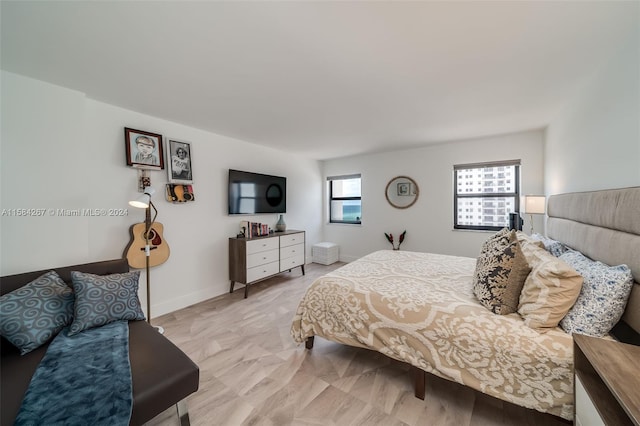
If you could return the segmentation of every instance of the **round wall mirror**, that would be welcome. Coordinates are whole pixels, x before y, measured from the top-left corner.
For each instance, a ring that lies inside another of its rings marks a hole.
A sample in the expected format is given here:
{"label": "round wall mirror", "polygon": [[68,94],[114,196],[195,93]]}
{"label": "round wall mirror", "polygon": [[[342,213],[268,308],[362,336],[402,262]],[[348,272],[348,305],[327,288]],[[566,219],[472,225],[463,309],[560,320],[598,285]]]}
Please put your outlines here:
{"label": "round wall mirror", "polygon": [[395,208],[404,209],[413,205],[417,200],[419,194],[419,190],[418,186],[414,180],[406,176],[397,176],[389,181],[385,190],[385,195],[388,202]]}

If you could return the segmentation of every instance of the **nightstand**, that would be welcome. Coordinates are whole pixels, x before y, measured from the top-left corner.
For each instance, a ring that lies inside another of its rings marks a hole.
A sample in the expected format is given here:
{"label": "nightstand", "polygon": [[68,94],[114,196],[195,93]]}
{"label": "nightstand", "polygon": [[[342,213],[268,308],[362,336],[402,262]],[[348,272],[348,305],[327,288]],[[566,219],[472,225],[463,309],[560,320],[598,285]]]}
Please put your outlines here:
{"label": "nightstand", "polygon": [[575,405],[574,420],[576,426],[609,425],[640,425],[640,347],[609,340],[574,334],[574,385]]}

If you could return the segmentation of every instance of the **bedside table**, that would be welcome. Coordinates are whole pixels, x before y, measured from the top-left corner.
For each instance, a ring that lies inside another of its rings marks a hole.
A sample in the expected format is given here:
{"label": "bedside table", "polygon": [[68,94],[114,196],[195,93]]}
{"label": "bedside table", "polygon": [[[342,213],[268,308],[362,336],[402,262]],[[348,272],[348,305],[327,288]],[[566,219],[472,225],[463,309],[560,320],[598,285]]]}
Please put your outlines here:
{"label": "bedside table", "polygon": [[575,404],[574,421],[576,426],[607,425],[640,425],[640,347],[609,340],[574,334],[574,386]]}

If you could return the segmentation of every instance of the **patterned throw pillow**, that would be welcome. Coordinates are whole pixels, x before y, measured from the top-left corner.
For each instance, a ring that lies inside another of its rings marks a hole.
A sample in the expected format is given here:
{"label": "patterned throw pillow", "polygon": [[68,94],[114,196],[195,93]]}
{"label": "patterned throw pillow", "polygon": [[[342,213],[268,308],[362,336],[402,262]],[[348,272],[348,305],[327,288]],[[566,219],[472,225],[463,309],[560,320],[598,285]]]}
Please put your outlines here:
{"label": "patterned throw pillow", "polygon": [[529,267],[516,237],[516,231],[503,230],[484,243],[480,254],[477,260],[473,283],[473,292],[483,306],[497,314],[504,315],[516,312],[522,287],[530,271]]}
{"label": "patterned throw pillow", "polygon": [[537,233],[531,235],[532,239],[539,241],[543,244],[545,249],[553,255],[557,257],[561,256],[564,253],[568,250],[567,246],[560,242],[559,241],[548,238],[547,237]]}
{"label": "patterned throw pillow", "polygon": [[76,298],[73,321],[70,327],[68,335],[71,336],[89,328],[98,327],[119,320],[141,320],[145,319],[138,296],[138,283],[140,271],[115,274],[104,276],[72,271],[72,283]]}
{"label": "patterned throw pillow", "polygon": [[560,258],[576,269],[584,278],[584,283],[576,303],[562,320],[559,325],[568,333],[576,333],[599,337],[607,335],[623,315],[633,284],[633,279],[630,269],[627,265],[610,266],[600,262],[591,260],[579,252],[571,250],[563,254]]}
{"label": "patterned throw pillow", "polygon": [[49,271],[28,284],[0,297],[0,334],[18,348],[23,355],[37,348],[51,339],[73,320],[74,298],[73,291],[59,276],[55,271]]}
{"label": "patterned throw pillow", "polygon": [[518,306],[518,312],[528,327],[541,331],[557,327],[560,321],[574,304],[579,295],[583,280],[579,273],[565,262],[554,256],[534,242],[528,241],[521,241],[521,248],[528,262],[532,269],[523,286]]}
{"label": "patterned throw pillow", "polygon": [[482,249],[484,250],[484,248],[492,244],[497,240],[511,239],[510,238],[512,233],[509,229],[505,227],[500,230],[487,239],[483,245]]}

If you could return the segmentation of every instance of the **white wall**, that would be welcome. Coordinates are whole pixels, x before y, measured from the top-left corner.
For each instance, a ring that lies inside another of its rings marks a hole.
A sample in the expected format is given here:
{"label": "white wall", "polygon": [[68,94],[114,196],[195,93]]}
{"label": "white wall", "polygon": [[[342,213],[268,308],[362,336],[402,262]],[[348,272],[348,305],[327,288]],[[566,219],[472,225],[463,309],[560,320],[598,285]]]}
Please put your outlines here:
{"label": "white wall", "polygon": [[[340,245],[340,260],[349,261],[378,249],[391,249],[384,235],[384,231],[398,236],[403,230],[407,230],[406,238],[400,249],[475,257],[488,236],[487,232],[453,230],[453,165],[500,160],[521,159],[521,194],[543,194],[543,130],[441,144],[414,149],[350,157],[324,161],[324,177],[358,173],[362,176],[362,225],[329,224],[327,208],[325,204],[324,235],[326,240]],[[397,209],[389,205],[385,197],[385,189],[388,181],[399,175],[405,175],[414,179],[419,187],[419,198],[414,205],[406,209]],[[535,229],[542,230],[543,216],[536,216],[534,220]],[[528,215],[525,219],[525,230],[529,229]]]}
{"label": "white wall", "polygon": [[[129,239],[129,225],[143,221],[144,214],[128,207],[127,202],[136,192],[137,171],[125,166],[123,127],[134,127],[193,142],[196,203],[175,205],[156,199],[171,252],[170,260],[152,270],[152,312],[154,316],[227,292],[227,238],[235,234],[240,218],[226,215],[226,170],[232,168],[288,176],[288,227],[307,230],[307,259],[311,257],[311,245],[320,241],[332,241],[341,245],[341,259],[348,261],[378,249],[390,248],[382,233],[408,231],[402,249],[475,257],[487,233],[453,230],[452,168],[454,164],[520,158],[522,162],[522,193],[554,193],[640,185],[640,44],[637,35],[583,87],[545,131],[533,131],[333,160],[320,163],[87,99],[84,94],[3,71],[1,77],[2,100],[0,209],[39,208],[130,208],[127,217],[30,217],[17,217],[4,214],[0,219],[0,271],[2,275],[41,268],[121,257]],[[362,173],[363,221],[361,226],[327,224],[326,176]],[[387,182],[397,175],[408,175],[416,180],[421,190],[417,204],[405,210],[393,209],[383,196]],[[151,172],[154,186],[161,188],[166,182],[166,172]],[[275,224],[276,215],[263,215],[248,219]],[[534,216],[535,230],[542,229],[542,216]],[[141,296],[144,305],[146,296],[143,287]],[[529,228],[527,215],[524,227]]]}
{"label": "white wall", "polygon": [[[275,225],[277,215],[227,216],[227,169],[232,168],[287,177],[288,195],[286,221],[289,229],[301,229],[307,232],[307,256],[310,261],[312,243],[321,241],[322,177],[319,162],[148,116],[93,100],[78,92],[3,71],[1,77],[2,86],[1,183],[0,208],[5,212],[0,219],[0,274],[4,275],[38,269],[121,257],[130,239],[129,229],[132,224],[144,221],[144,211],[129,207],[127,202],[137,195],[137,171],[125,165],[124,126],[192,142],[193,156],[195,203],[172,204],[163,199],[162,190],[167,182],[166,170],[151,173],[152,184],[159,190],[153,200],[159,211],[157,220],[164,225],[164,236],[171,250],[169,261],[151,270],[152,317],[228,292],[228,238],[237,234],[240,220],[253,220]],[[48,212],[60,208],[64,209],[89,208],[128,208],[128,217],[65,217]],[[11,217],[11,209],[38,208],[46,209],[43,217]],[[146,307],[146,291],[141,284],[141,299]],[[141,283],[146,280],[143,270]]]}
{"label": "white wall", "polygon": [[24,80],[2,72],[0,176],[1,183],[0,206],[2,210],[0,221],[0,258],[3,274],[28,270],[30,266],[40,265],[44,267],[68,264],[79,258],[81,262],[89,258],[89,218],[50,217],[48,213],[41,217],[18,217],[10,215],[22,213],[7,211],[3,209],[24,208],[63,207],[71,209],[88,206],[90,194],[87,187],[87,171],[100,160],[94,157],[93,165],[87,162],[89,150],[79,144],[85,134],[83,105],[84,97],[81,93],[50,85],[26,84]]}
{"label": "white wall", "polygon": [[627,45],[621,48],[610,62],[603,66],[574,98],[569,101],[561,112],[547,127],[545,147],[545,190],[547,194],[615,188],[640,185],[640,29],[636,28]]}

